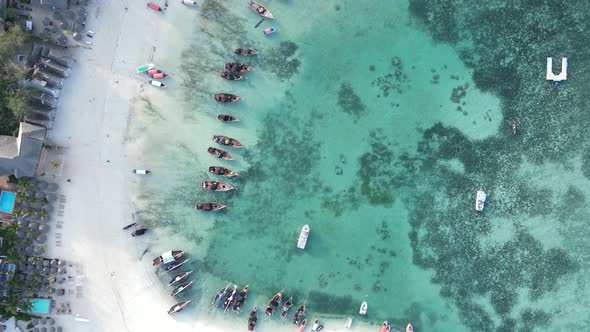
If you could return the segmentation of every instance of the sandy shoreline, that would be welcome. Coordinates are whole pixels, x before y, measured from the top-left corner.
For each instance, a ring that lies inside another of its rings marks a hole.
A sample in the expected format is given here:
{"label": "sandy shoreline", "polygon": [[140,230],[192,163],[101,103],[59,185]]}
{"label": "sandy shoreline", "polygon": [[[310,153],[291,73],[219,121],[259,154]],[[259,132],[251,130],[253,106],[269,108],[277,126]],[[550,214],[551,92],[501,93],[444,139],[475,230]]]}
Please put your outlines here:
{"label": "sandy shoreline", "polygon": [[[145,8],[144,2],[125,2],[107,0],[90,4],[88,26],[96,32],[91,49],[75,49],[72,54],[76,62],[62,94],[55,126],[49,134],[49,140],[64,147],[64,160],[61,176],[56,179],[66,200],[63,219],[64,227],[60,230],[64,245],[49,248],[48,255],[61,258],[80,265],[76,286],[80,287],[82,297],[72,299],[73,316],[60,316],[60,322],[67,331],[204,331],[211,332],[246,329],[245,313],[239,320],[222,320],[218,314],[195,319],[192,309],[173,318],[165,313],[174,302],[148,262],[157,253],[149,252],[141,259],[147,245],[145,241],[132,238],[120,228],[132,221],[134,195],[140,182],[146,180],[130,173],[130,169],[146,167],[149,161],[142,160],[142,127],[150,121],[142,121],[143,96],[164,104],[163,100],[171,99],[170,93],[144,86],[147,77],[134,73],[135,66],[153,59],[158,64],[158,56],[163,57],[157,50],[166,48],[166,34],[173,33],[175,28],[170,22],[174,14],[162,16]],[[295,330],[294,326],[262,318],[261,331]],[[325,331],[345,330],[340,320],[326,325]],[[173,3],[170,12],[184,10],[179,3]],[[379,327],[372,326],[358,330],[374,331]],[[90,322],[75,321],[76,315]]]}

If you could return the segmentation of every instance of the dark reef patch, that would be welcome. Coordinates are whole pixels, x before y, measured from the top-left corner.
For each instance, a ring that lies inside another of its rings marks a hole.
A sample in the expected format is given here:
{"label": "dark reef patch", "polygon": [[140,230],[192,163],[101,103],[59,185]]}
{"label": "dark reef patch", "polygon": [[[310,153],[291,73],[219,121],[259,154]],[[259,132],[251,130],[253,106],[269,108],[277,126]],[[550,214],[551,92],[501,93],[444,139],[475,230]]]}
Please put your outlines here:
{"label": "dark reef patch", "polygon": [[260,61],[265,69],[275,74],[278,79],[283,80],[287,80],[298,73],[298,69],[301,63],[300,60],[294,57],[298,47],[293,41],[286,41],[285,42],[281,42],[279,48],[272,48],[265,51],[265,56]]}
{"label": "dark reef patch", "polygon": [[343,82],[340,87],[338,94],[337,104],[340,110],[348,114],[353,115],[356,117],[360,117],[366,113],[366,107],[363,103],[359,96],[355,93],[353,88],[351,84],[347,82]]}

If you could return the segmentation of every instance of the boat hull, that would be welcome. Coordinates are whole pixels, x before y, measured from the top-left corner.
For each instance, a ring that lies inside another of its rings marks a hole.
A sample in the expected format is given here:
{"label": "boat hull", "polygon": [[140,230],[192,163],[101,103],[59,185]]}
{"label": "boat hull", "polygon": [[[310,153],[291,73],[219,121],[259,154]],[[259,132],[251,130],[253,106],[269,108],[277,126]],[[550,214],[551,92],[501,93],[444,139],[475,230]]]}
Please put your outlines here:
{"label": "boat hull", "polygon": [[299,238],[297,243],[297,247],[300,249],[305,249],[309,234],[310,230],[310,229],[309,225],[304,225],[300,233]]}
{"label": "boat hull", "polygon": [[273,15],[267,8],[257,2],[251,1],[249,3],[250,8],[260,16],[266,18],[270,19],[274,19]]}
{"label": "boat hull", "polygon": [[210,181],[202,181],[201,186],[205,189],[212,191],[219,192],[226,192],[234,189],[234,187],[233,186],[229,184],[224,182]]}
{"label": "boat hull", "polygon": [[209,212],[218,211],[223,209],[227,206],[219,203],[203,203],[201,204],[197,204],[194,209],[205,212]]}
{"label": "boat hull", "polygon": [[223,150],[211,147],[209,147],[207,151],[208,151],[208,153],[217,158],[227,160],[234,160],[234,157],[230,154],[227,152]]}
{"label": "boat hull", "polygon": [[219,114],[217,117],[217,119],[223,122],[239,122],[239,119],[229,115],[223,114]]}

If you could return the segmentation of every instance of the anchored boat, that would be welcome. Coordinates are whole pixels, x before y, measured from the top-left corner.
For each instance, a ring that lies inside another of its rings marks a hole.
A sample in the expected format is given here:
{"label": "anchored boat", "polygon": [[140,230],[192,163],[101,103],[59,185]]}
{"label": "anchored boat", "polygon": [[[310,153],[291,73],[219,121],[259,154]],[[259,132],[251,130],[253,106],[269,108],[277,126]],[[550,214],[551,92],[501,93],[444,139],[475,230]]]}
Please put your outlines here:
{"label": "anchored boat", "polygon": [[345,322],[344,326],[347,328],[350,328],[352,324],[353,320],[352,317],[348,317],[346,321]]}
{"label": "anchored boat", "polygon": [[265,313],[267,316],[271,316],[275,311],[280,304],[282,299],[283,293],[283,291],[280,291],[270,300],[267,306]]}
{"label": "anchored boat", "polygon": [[248,321],[248,329],[249,331],[253,331],[255,326],[256,326],[258,318],[257,309],[257,307],[254,307],[249,316]]}
{"label": "anchored boat", "polygon": [[291,308],[293,304],[293,299],[291,296],[285,303],[283,306],[281,313],[281,314],[282,317],[286,317],[291,309]]}
{"label": "anchored boat", "polygon": [[274,17],[270,11],[265,7],[263,5],[253,1],[250,1],[249,4],[250,8],[254,11],[259,15],[265,18],[274,19]]}
{"label": "anchored boat", "polygon": [[212,147],[209,147],[207,151],[208,151],[208,153],[217,158],[227,160],[234,160],[234,157],[226,151]]}
{"label": "anchored boat", "polygon": [[221,145],[222,145],[235,148],[241,148],[245,146],[238,141],[230,137],[225,136],[221,135],[214,135],[212,139],[215,142]]}
{"label": "anchored boat", "polygon": [[181,262],[176,262],[172,263],[169,265],[165,267],[165,271],[170,272],[174,271],[179,269],[188,262],[188,259],[185,260]]}
{"label": "anchored boat", "polygon": [[240,98],[239,96],[227,93],[219,93],[214,95],[215,100],[224,103],[232,103],[236,102],[240,100]]}
{"label": "anchored boat", "polygon": [[195,209],[201,211],[207,212],[216,211],[226,208],[226,205],[220,204],[221,203],[206,202],[208,203],[203,203],[195,205]]}
{"label": "anchored boat", "polygon": [[182,272],[174,276],[169,282],[170,285],[173,285],[179,282],[181,282],[189,276],[193,271],[189,271],[185,272]]}
{"label": "anchored boat", "polygon": [[168,310],[168,314],[171,315],[181,311],[192,301],[190,300],[186,301],[179,302],[177,303]]}
{"label": "anchored boat", "polygon": [[368,304],[365,300],[364,303],[363,301],[360,307],[359,314],[364,316],[364,314],[365,316],[368,308]]}
{"label": "anchored boat", "polygon": [[306,245],[310,229],[309,225],[304,225],[300,233],[299,238],[297,243],[297,247],[301,249],[304,249]]}
{"label": "anchored boat", "polygon": [[174,297],[183,293],[193,284],[193,281],[187,281],[189,282],[184,282],[180,284],[172,291],[171,296]]}
{"label": "anchored boat", "polygon": [[231,286],[231,283],[228,284],[218,292],[217,293],[213,300],[212,305],[217,306],[217,305],[221,300],[225,298],[230,286]]}
{"label": "anchored boat", "polygon": [[294,315],[293,322],[293,324],[298,325],[303,321],[305,320],[306,306],[305,304],[302,304],[297,310]]}
{"label": "anchored boat", "polygon": [[154,266],[158,266],[162,264],[165,264],[174,262],[178,259],[183,256],[185,252],[181,250],[173,250],[164,253],[154,259],[153,260],[153,264]]}
{"label": "anchored boat", "polygon": [[197,2],[193,0],[181,0],[181,3],[187,6],[197,6]]}
{"label": "anchored boat", "polygon": [[484,190],[478,190],[476,196],[476,200],[475,207],[476,211],[481,211],[484,209],[485,203],[487,196]]}
{"label": "anchored boat", "polygon": [[390,327],[387,321],[384,321],[381,326],[380,331],[381,332],[388,332],[390,331]]}
{"label": "anchored boat", "polygon": [[219,114],[217,117],[218,120],[225,122],[239,122],[239,119],[230,115],[223,114]]}

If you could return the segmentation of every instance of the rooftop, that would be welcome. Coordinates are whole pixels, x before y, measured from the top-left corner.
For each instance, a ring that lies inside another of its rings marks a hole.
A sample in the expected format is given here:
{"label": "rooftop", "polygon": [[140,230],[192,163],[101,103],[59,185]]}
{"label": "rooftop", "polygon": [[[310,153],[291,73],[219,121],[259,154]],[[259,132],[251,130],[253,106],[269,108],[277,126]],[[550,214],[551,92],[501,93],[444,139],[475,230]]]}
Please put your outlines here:
{"label": "rooftop", "polygon": [[42,127],[27,123],[21,122],[18,137],[4,136],[0,136],[0,175],[9,175],[13,174],[17,177],[27,176],[31,177],[35,175],[37,167],[43,147],[47,130]]}

